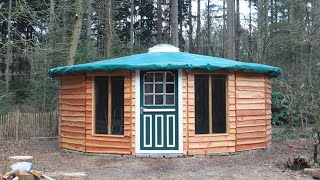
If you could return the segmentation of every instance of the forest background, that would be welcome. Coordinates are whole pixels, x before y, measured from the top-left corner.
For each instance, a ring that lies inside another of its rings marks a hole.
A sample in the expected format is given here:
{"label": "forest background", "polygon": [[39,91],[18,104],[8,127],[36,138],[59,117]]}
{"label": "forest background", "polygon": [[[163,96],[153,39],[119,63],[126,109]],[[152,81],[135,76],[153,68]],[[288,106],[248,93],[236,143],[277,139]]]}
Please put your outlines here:
{"label": "forest background", "polygon": [[146,52],[149,47],[161,43],[168,43],[179,47],[181,51],[212,56],[224,57],[241,61],[266,64],[280,67],[284,71],[281,76],[273,80],[272,108],[273,114],[272,125],[284,126],[290,129],[299,129],[300,134],[304,135],[307,127],[319,127],[320,121],[320,6],[320,0],[169,0],[30,0],[0,0],[0,114],[7,113],[18,109],[22,112],[42,112],[55,110],[58,106],[58,80],[48,77],[48,69],[59,66],[76,64]]}

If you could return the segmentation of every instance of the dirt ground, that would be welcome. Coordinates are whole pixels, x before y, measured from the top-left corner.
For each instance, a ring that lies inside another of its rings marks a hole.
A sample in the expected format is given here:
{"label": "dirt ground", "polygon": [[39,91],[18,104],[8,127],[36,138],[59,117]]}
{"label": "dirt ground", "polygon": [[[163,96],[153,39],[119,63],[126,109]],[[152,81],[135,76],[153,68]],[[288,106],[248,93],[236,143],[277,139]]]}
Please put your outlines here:
{"label": "dirt ground", "polygon": [[306,179],[300,171],[292,171],[284,168],[284,164],[288,159],[302,155],[307,157],[311,157],[311,151],[312,139],[274,139],[271,148],[264,150],[239,153],[234,155],[209,157],[203,156],[180,158],[146,158],[124,157],[96,156],[84,155],[60,151],[58,145],[58,140],[35,140],[15,142],[10,141],[0,141],[0,170],[2,170],[7,157],[13,155],[30,155],[34,156],[33,169],[40,170],[46,172],[83,172],[87,172],[91,179],[97,180],[110,179],[211,179],[266,179],[270,180],[279,179]]}

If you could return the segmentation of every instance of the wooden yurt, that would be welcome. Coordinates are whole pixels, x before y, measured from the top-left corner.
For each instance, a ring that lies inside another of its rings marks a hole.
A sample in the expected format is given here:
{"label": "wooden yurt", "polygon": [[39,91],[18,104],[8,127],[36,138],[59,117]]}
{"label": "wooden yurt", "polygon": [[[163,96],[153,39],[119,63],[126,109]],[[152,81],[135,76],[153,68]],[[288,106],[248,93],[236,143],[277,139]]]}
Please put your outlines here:
{"label": "wooden yurt", "polygon": [[156,45],[146,53],[70,66],[59,67],[49,70],[50,75],[59,78],[60,82],[59,108],[60,126],[60,147],[64,149],[92,153],[114,154],[144,156],[174,156],[202,154],[207,155],[218,153],[235,152],[269,147],[271,143],[271,78],[277,76],[282,72],[279,68],[260,64],[242,62],[215,57],[179,52],[178,48],[168,45]]}

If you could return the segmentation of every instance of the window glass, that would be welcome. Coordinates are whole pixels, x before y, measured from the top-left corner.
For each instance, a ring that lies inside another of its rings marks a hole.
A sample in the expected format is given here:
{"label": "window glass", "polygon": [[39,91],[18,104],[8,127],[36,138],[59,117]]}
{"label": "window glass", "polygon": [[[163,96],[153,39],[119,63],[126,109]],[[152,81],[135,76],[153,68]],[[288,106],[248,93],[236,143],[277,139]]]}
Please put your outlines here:
{"label": "window glass", "polygon": [[174,95],[166,95],[166,105],[174,105]]}
{"label": "window glass", "polygon": [[163,82],[164,78],[163,80],[163,74],[165,73],[161,72],[157,72],[156,74],[155,72],[155,82]]}
{"label": "window glass", "polygon": [[195,75],[195,128],[196,134],[205,134],[222,133],[226,133],[226,75]]}
{"label": "window glass", "polygon": [[145,93],[153,93],[153,84],[145,84]]}
{"label": "window glass", "polygon": [[174,84],[166,84],[166,93],[174,93]]}
{"label": "window glass", "polygon": [[145,105],[153,105],[153,95],[145,95]]}
{"label": "window glass", "polygon": [[170,72],[166,72],[166,82],[174,82],[174,74]]}
{"label": "window glass", "polygon": [[[120,76],[115,76],[111,77],[96,77],[94,78],[95,104],[95,130],[95,134],[102,134],[123,135],[124,133],[124,101],[124,77]],[[109,94],[111,95],[111,99],[109,99]]]}
{"label": "window glass", "polygon": [[163,84],[155,84],[155,93],[163,93],[164,89],[163,91]]}
{"label": "window glass", "polygon": [[146,73],[145,76],[145,82],[153,82],[153,73]]}
{"label": "window glass", "polygon": [[163,105],[163,95],[155,95],[155,105]]}
{"label": "window glass", "polygon": [[169,72],[147,72],[144,76],[144,105],[148,106],[152,105],[159,106],[163,105],[166,106],[173,106],[175,103],[175,76],[173,73]]}

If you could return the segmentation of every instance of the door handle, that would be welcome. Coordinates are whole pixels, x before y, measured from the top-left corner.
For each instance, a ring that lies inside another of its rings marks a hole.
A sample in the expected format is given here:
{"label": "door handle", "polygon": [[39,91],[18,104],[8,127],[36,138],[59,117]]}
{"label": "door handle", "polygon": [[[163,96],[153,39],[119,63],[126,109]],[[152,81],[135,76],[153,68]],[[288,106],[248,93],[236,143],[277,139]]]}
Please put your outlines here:
{"label": "door handle", "polygon": [[140,114],[143,114],[144,110],[146,109],[142,107],[140,109]]}

